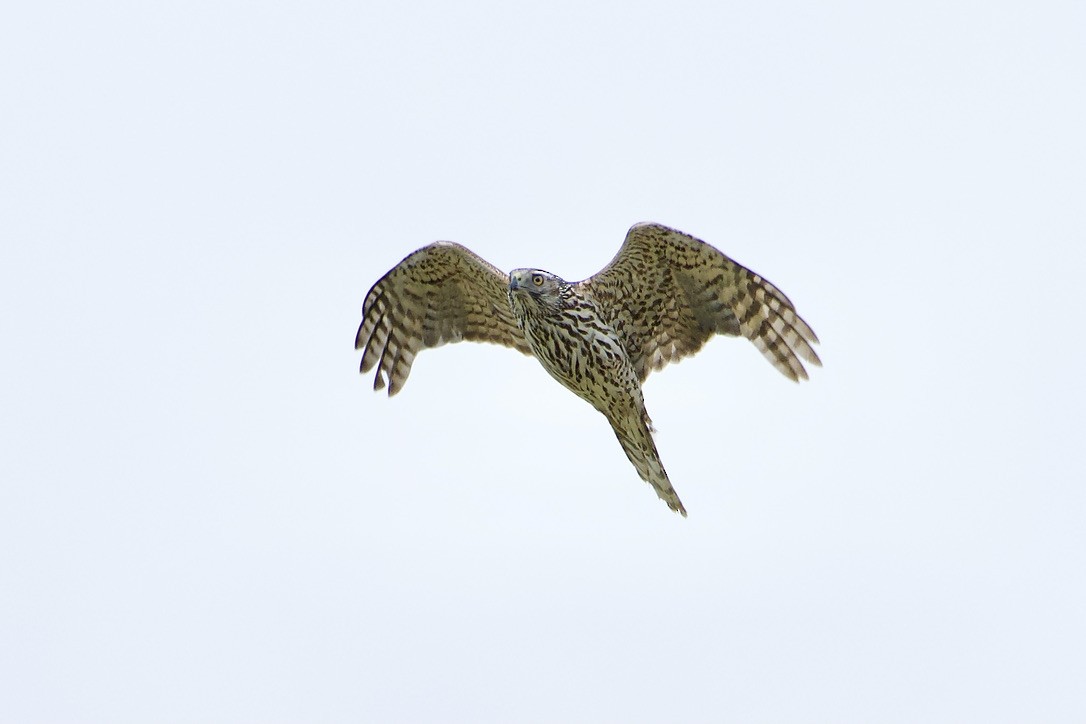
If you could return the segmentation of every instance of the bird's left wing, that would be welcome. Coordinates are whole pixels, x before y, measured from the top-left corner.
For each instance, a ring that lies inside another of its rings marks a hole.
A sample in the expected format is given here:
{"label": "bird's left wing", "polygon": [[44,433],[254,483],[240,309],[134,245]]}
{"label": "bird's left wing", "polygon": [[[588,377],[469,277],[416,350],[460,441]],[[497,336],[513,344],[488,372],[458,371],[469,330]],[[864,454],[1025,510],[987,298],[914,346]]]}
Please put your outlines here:
{"label": "bird's left wing", "polygon": [[373,389],[384,389],[387,380],[389,397],[396,394],[406,381],[415,357],[420,350],[462,340],[497,343],[531,355],[531,350],[513,316],[507,298],[508,276],[463,246],[450,242],[437,242],[413,252],[375,283],[366,296],[363,306],[363,319],[356,336],[355,348],[364,350],[359,370],[364,373],[377,366]]}
{"label": "bird's left wing", "polygon": [[796,312],[790,300],[772,284],[703,241],[682,232],[659,224],[643,223],[631,227],[616,257],[601,272],[577,284],[583,292],[595,299],[621,337],[642,382],[650,373],[696,352],[715,334],[741,335],[749,339],[778,370],[795,382],[809,377],[800,359],[814,365],[822,364],[811,345],[819,341],[811,328]]}

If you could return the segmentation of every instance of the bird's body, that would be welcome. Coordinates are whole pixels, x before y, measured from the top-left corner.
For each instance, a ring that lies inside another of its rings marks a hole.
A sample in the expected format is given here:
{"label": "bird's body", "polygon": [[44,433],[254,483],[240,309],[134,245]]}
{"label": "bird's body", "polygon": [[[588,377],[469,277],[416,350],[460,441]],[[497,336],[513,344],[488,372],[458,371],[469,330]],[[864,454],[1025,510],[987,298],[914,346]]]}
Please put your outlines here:
{"label": "bird's body", "polygon": [[660,461],[640,386],[649,372],[697,351],[713,334],[746,335],[781,372],[796,381],[807,376],[799,357],[813,364],[821,364],[810,345],[818,339],[778,289],[698,239],[661,225],[643,224],[633,226],[617,256],[604,270],[583,282],[571,283],[540,269],[516,269],[507,276],[462,246],[440,241],[410,254],[372,287],[366,298],[355,347],[363,349],[362,372],[377,366],[375,390],[388,383],[390,396],[400,390],[418,350],[462,339],[496,342],[535,356],[551,376],[606,416],[627,455],[641,476],[674,511],[687,515]]}
{"label": "bird's body", "polygon": [[[629,459],[642,477],[672,509],[686,516],[686,511],[674,490],[661,463],[652,436],[652,425],[645,406],[641,385],[629,356],[616,331],[589,297],[576,294],[572,286],[557,277],[541,270],[519,269],[510,273],[510,305],[534,355],[551,376],[606,416]],[[544,296],[559,302],[553,305],[542,304],[532,297]],[[535,290],[532,279],[542,279],[543,283]]]}

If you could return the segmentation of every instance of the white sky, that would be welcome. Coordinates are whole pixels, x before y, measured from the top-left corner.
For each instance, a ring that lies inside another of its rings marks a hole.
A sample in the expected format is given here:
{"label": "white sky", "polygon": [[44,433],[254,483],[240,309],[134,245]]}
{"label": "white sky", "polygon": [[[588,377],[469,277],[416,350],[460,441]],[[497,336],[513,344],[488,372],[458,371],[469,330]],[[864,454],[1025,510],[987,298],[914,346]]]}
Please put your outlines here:
{"label": "white sky", "polygon": [[[398,721],[1072,722],[1086,720],[1086,494],[1084,490],[1082,270],[1086,257],[1086,6],[1080,2],[578,3],[216,3],[15,3],[0,13],[0,336],[0,720],[13,722]],[[609,261],[632,222],[655,220],[696,234],[780,285],[821,337],[824,366],[802,387],[787,382],[746,342],[722,338],[645,385],[663,459],[691,517],[674,516],[637,477],[601,416],[552,381],[535,361],[499,347],[458,344],[422,354],[398,398],[373,395],[352,346],[365,290],[408,252],[437,238],[461,241],[500,267],[536,266],[579,280]]]}

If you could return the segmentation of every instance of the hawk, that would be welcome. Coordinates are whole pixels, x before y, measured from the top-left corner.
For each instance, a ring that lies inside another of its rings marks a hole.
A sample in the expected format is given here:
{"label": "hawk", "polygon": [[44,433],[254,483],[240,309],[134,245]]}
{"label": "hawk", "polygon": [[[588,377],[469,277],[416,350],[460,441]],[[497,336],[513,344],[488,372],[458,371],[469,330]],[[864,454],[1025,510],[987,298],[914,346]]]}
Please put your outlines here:
{"label": "hawk", "polygon": [[606,416],[630,462],[669,507],[685,517],[687,512],[670,482],[656,448],[641,386],[649,373],[695,353],[715,334],[746,337],[786,377],[796,382],[809,378],[803,364],[822,365],[813,347],[818,338],[787,297],[771,283],[694,236],[653,222],[633,225],[613,261],[589,279],[572,283],[540,269],[520,268],[506,274],[460,244],[440,240],[412,253],[376,282],[366,295],[354,348],[363,350],[360,367],[363,374],[377,367],[373,388],[395,395],[405,383],[416,355],[423,349],[464,340],[500,344],[536,357],[551,376]]}

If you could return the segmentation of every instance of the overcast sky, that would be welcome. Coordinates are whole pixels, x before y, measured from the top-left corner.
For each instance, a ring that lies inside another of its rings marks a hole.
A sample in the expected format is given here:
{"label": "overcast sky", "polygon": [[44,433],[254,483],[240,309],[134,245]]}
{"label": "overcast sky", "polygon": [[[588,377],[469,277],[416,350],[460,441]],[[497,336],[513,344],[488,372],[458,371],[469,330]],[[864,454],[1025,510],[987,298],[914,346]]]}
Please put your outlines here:
{"label": "overcast sky", "polygon": [[[1083,444],[1083,265],[1086,260],[1086,5],[1080,2],[259,3],[14,3],[0,13],[0,437],[0,720],[14,722],[702,721],[707,722],[1080,722],[1086,719],[1086,498]],[[535,361],[498,346],[461,344],[422,353],[398,397],[375,396],[351,346],[368,286],[412,250],[439,238],[462,242],[501,268],[542,267],[573,281],[610,261],[630,224],[660,221],[701,237],[780,286],[819,335],[824,366],[799,386],[779,375],[748,342],[722,337],[644,386],[662,457],[690,518],[675,516],[636,475],[602,416],[554,382]]]}

